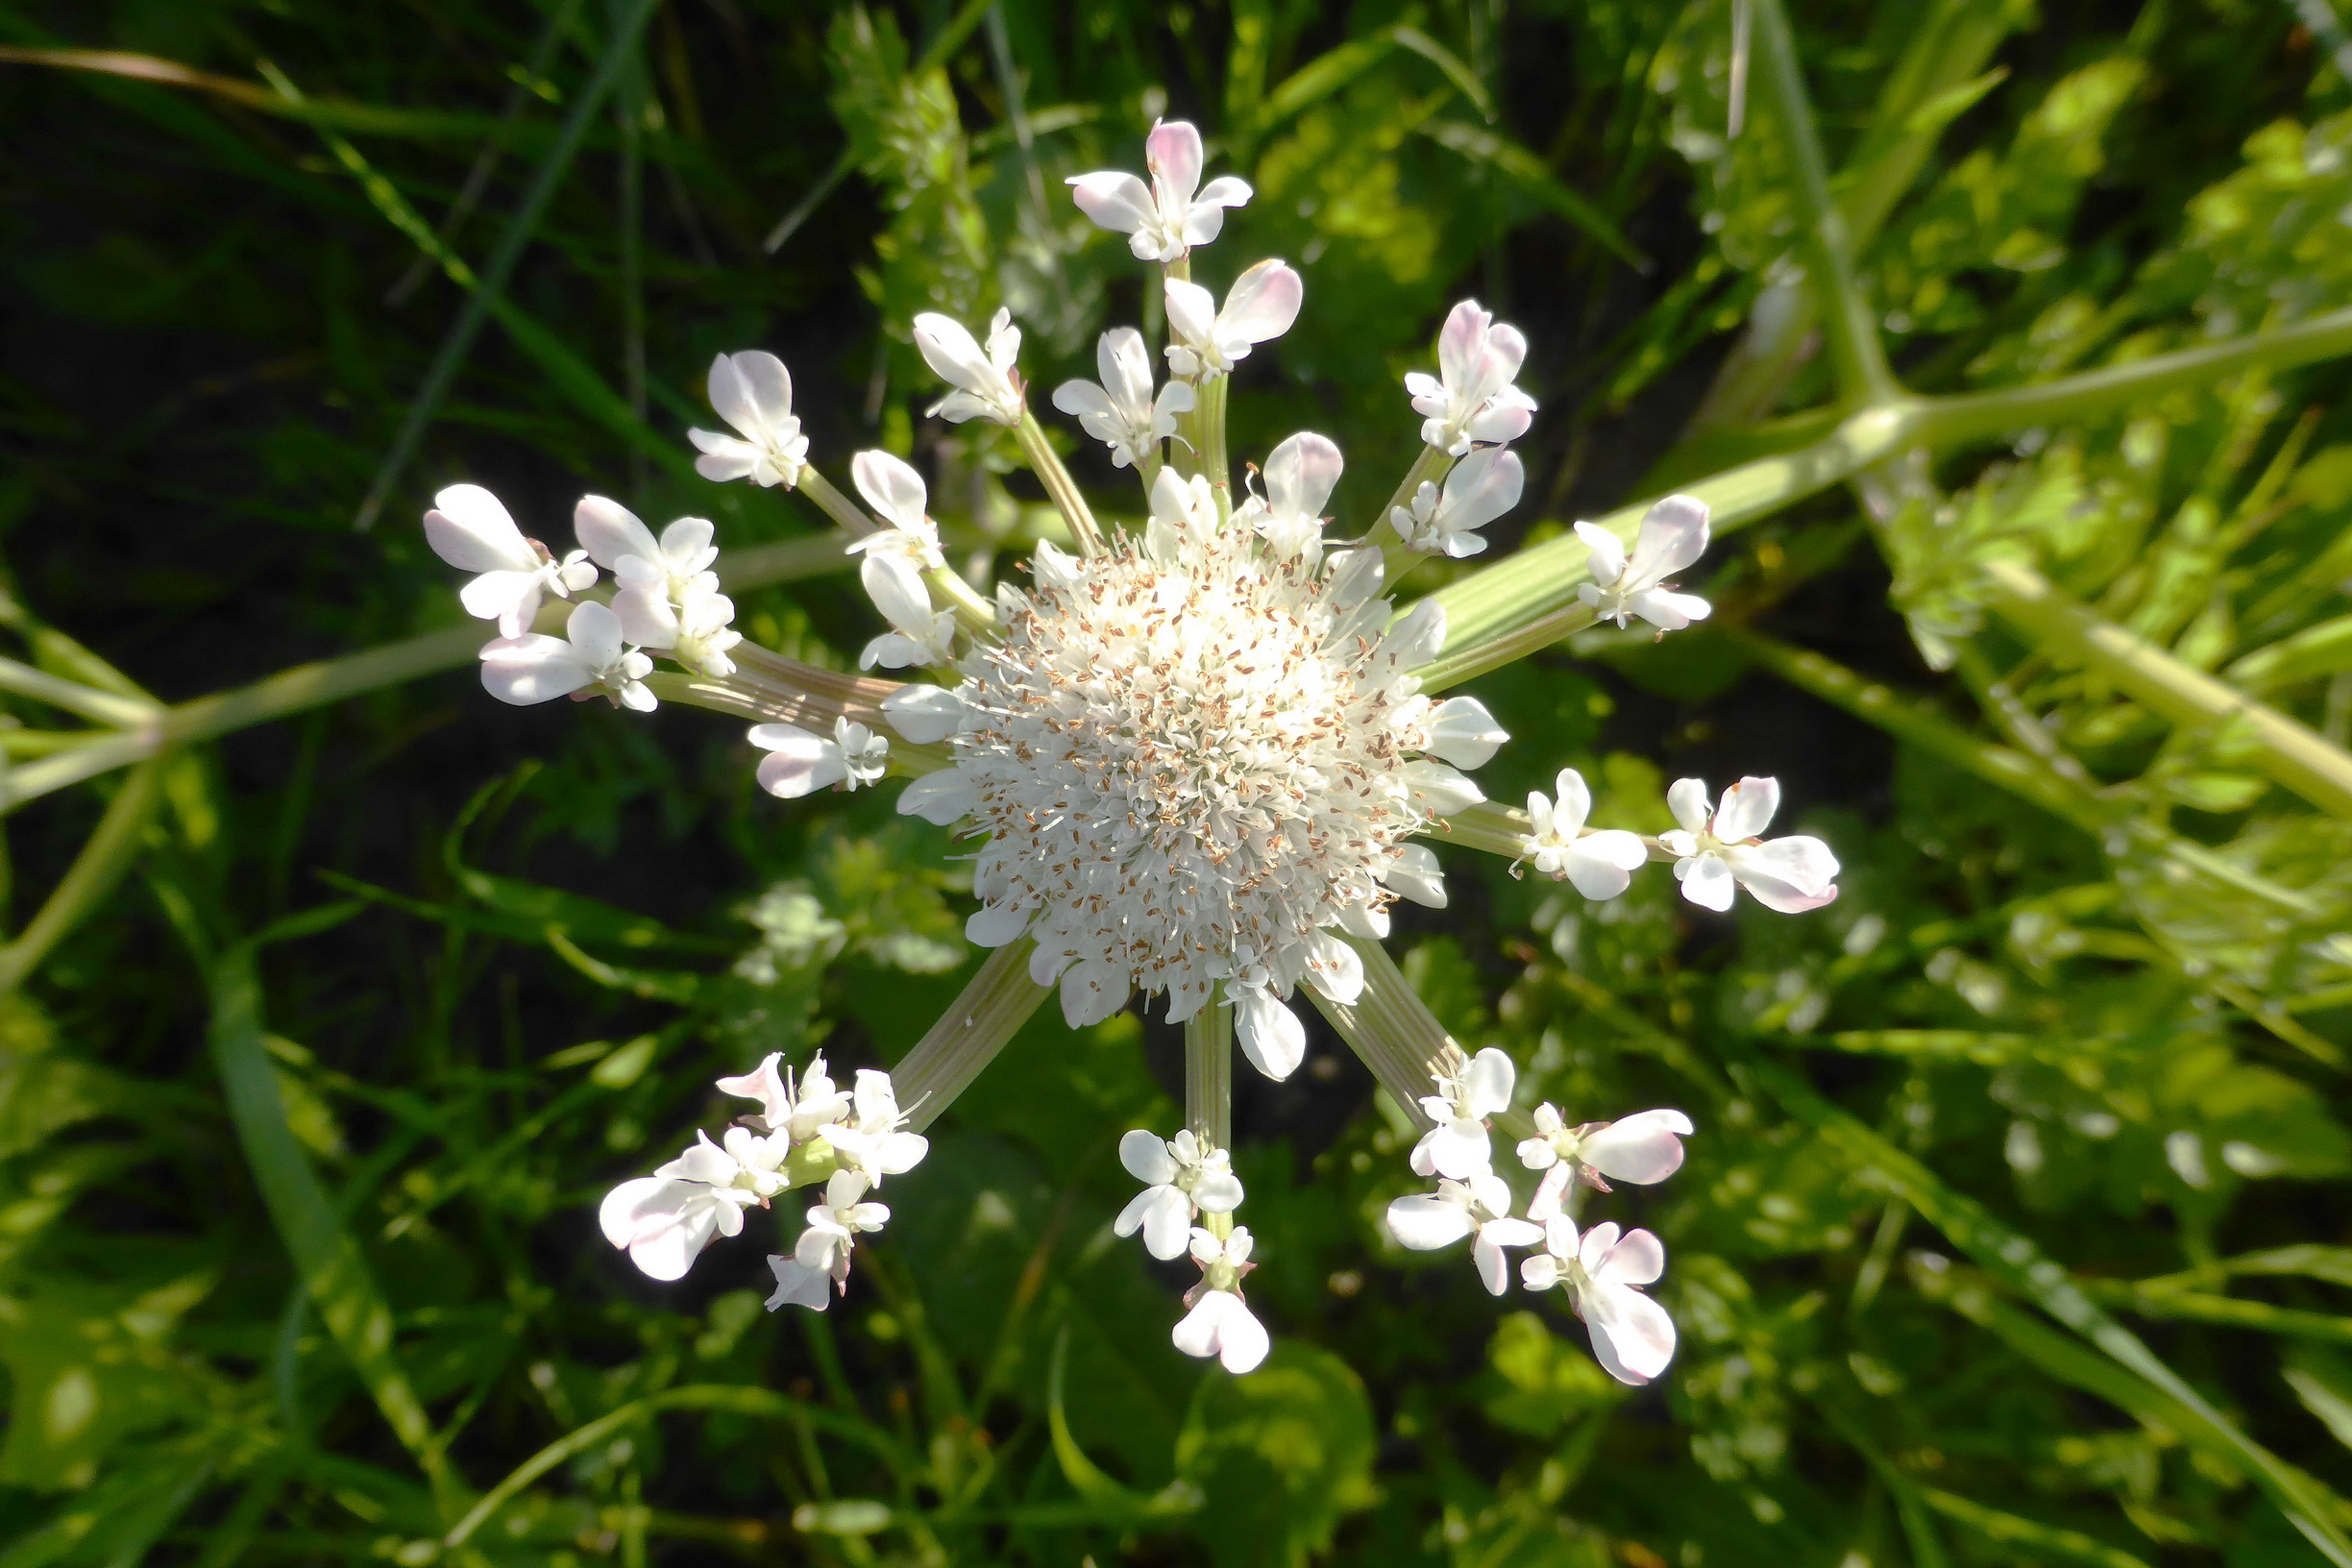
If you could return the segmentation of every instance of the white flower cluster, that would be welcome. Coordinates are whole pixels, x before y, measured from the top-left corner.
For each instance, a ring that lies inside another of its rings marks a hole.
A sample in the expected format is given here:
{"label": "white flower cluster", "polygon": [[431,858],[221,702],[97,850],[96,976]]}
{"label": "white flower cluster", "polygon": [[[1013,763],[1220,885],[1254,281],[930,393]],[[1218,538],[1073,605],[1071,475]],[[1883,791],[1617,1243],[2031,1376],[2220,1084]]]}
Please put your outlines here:
{"label": "white flower cluster", "polygon": [[1524,1166],[1544,1173],[1521,1216],[1514,1217],[1512,1188],[1493,1168],[1488,1119],[1509,1110],[1516,1071],[1507,1055],[1491,1046],[1433,1075],[1436,1092],[1421,1099],[1422,1110],[1433,1124],[1415,1146],[1409,1163],[1417,1174],[1438,1178],[1435,1192],[1399,1197],[1386,1210],[1387,1228],[1401,1246],[1433,1251],[1471,1237],[1473,1261],[1486,1288],[1498,1297],[1509,1288],[1507,1248],[1543,1247],[1521,1262],[1521,1280],[1529,1289],[1564,1288],[1573,1311],[1587,1324],[1597,1360],[1618,1381],[1636,1385],[1659,1376],[1673,1357],[1677,1336],[1671,1317],[1639,1288],[1659,1279],[1665,1262],[1662,1244],[1647,1230],[1625,1232],[1605,1221],[1580,1233],[1574,1217],[1576,1188],[1608,1191],[1607,1178],[1642,1184],[1660,1182],[1683,1162],[1681,1139],[1695,1129],[1679,1111],[1650,1111],[1621,1120],[1568,1128],[1555,1106],[1544,1104],[1534,1114],[1535,1136],[1520,1142],[1516,1151]]}
{"label": "white flower cluster", "polygon": [[912,1169],[927,1153],[927,1139],[908,1130],[889,1074],[862,1068],[847,1091],[834,1084],[820,1054],[799,1078],[777,1070],[781,1053],[769,1055],[752,1073],[717,1080],[722,1092],[761,1102],[761,1112],[738,1119],[715,1145],[698,1131],[696,1144],[648,1177],[623,1182],[606,1196],[599,1213],[603,1234],[648,1275],[663,1282],[680,1279],[713,1237],[740,1235],[745,1209],[763,1208],[790,1187],[824,1181],[824,1200],[807,1210],[804,1228],[793,1252],[768,1259],[777,1284],[768,1309],[793,1303],[822,1311],[846,1281],[856,1236],[879,1231],[890,1217],[887,1207],[865,1198],[883,1179]]}
{"label": "white flower cluster", "polygon": [[1166,1139],[1139,1128],[1124,1135],[1118,1147],[1122,1165],[1146,1188],[1117,1215],[1113,1231],[1122,1237],[1141,1230],[1147,1251],[1164,1262],[1188,1253],[1202,1270],[1202,1280],[1183,1297],[1188,1314],[1172,1329],[1172,1342],[1184,1353],[1201,1359],[1216,1358],[1230,1373],[1254,1371],[1270,1349],[1269,1335],[1243,1300],[1239,1282],[1251,1268],[1252,1237],[1229,1218],[1245,1195],[1225,1150],[1209,1146],[1188,1128]]}
{"label": "white flower cluster", "polygon": [[[728,651],[742,640],[732,626],[735,610],[710,568],[717,557],[711,523],[701,518],[678,518],[657,538],[632,512],[604,497],[585,496],[576,506],[574,524],[581,548],[557,562],[544,545],[524,536],[503,504],[479,485],[460,484],[441,489],[424,522],[429,543],[448,564],[478,574],[459,593],[468,613],[498,624],[501,635],[480,649],[483,687],[502,701],[520,706],[600,693],[619,705],[649,712],[658,701],[645,682],[656,651],[699,674],[723,677],[735,672]],[[546,595],[568,599],[596,587],[600,567],[612,573],[617,586],[609,605],[590,599],[573,608],[561,638],[529,630]]]}
{"label": "white flower cluster", "polygon": [[[1148,521],[1105,536],[1033,417],[1011,313],[997,309],[982,337],[943,313],[918,314],[909,335],[947,389],[932,415],[1009,427],[1064,517],[1077,555],[1040,542],[1021,584],[951,571],[921,474],[889,452],[857,452],[847,467],[863,511],[813,464],[784,364],[759,350],[718,356],[708,396],[729,433],[691,430],[704,478],[801,490],[833,518],[884,628],[862,649],[858,669],[930,672],[908,684],[806,666],[740,643],[707,520],[682,517],[656,535],[619,503],[590,495],[574,514],[579,548],[558,559],[477,485],[448,487],[424,522],[432,549],[472,576],[459,599],[500,633],[480,653],[485,687],[510,704],[600,695],[638,711],[655,707],[655,654],[696,676],[662,687],[674,698],[753,718],[759,784],[784,799],[911,774],[896,809],[973,837],[971,943],[1026,953],[984,969],[987,987],[1054,987],[1071,1026],[1098,1023],[1142,992],[1181,1022],[1228,1005],[1239,1050],[1268,1077],[1286,1078],[1306,1055],[1297,988],[1352,1014],[1366,997],[1366,943],[1386,936],[1394,899],[1446,907],[1442,868],[1422,837],[1450,830],[1600,898],[1616,896],[1647,859],[1670,860],[1689,901],[1727,910],[1739,887],[1775,911],[1814,909],[1835,897],[1836,858],[1815,838],[1760,839],[1779,801],[1774,780],[1744,777],[1712,808],[1697,779],[1673,786],[1674,831],[1655,838],[1588,826],[1592,795],[1573,769],[1529,799],[1527,832],[1497,832],[1473,771],[1508,739],[1479,700],[1423,693],[1447,638],[1442,603],[1387,597],[1417,556],[1469,558],[1527,487],[1515,442],[1531,429],[1536,402],[1517,386],[1528,341],[1471,300],[1453,306],[1437,338],[1437,372],[1405,378],[1422,441],[1404,483],[1362,536],[1326,538],[1343,454],[1322,434],[1299,431],[1267,453],[1255,483],[1231,487],[1225,470],[1226,377],[1298,319],[1304,281],[1279,258],[1245,267],[1220,296],[1191,277],[1192,256],[1253,193],[1233,176],[1203,183],[1204,144],[1191,125],[1168,121],[1149,135],[1146,177],[1108,170],[1070,179],[1078,208],[1164,272],[1166,381],[1141,331],[1115,327],[1097,343],[1098,381],[1065,380],[1051,402],[1142,482]],[[1542,1178],[1523,1211],[1491,1164],[1488,1121],[1509,1112],[1514,1069],[1502,1052],[1445,1049],[1422,1106],[1433,1123],[1411,1161],[1437,1188],[1390,1206],[1388,1227],[1409,1248],[1469,1240],[1482,1280],[1501,1294],[1514,1247],[1530,1288],[1564,1287],[1609,1372],[1630,1384],[1657,1376],[1673,1354],[1674,1325],[1639,1288],[1659,1277],[1663,1250],[1648,1232],[1575,1224],[1581,1190],[1660,1179],[1678,1165],[1689,1121],[1670,1110],[1570,1129],[1547,1104],[1519,1154]],[[886,1073],[837,1088],[818,1057],[796,1082],[775,1058],[718,1087],[762,1109],[608,1196],[603,1232],[653,1278],[678,1279],[702,1248],[792,1187],[821,1186],[769,1301],[823,1309],[845,1282],[856,1244],[890,1219],[873,1191],[924,1156]],[[1239,1374],[1262,1363],[1269,1337],[1242,1296],[1253,1247],[1228,1155],[1194,1134],[1123,1139],[1121,1162],[1146,1188],[1115,1223],[1164,1261],[1189,1254],[1201,1270],[1173,1342]],[[1669,584],[1708,548],[1707,507],[1672,496],[1649,511],[1632,545],[1582,522],[1591,581],[1580,591],[1592,621],[1680,630],[1710,607]],[[548,598],[577,600],[559,637],[533,626]]]}

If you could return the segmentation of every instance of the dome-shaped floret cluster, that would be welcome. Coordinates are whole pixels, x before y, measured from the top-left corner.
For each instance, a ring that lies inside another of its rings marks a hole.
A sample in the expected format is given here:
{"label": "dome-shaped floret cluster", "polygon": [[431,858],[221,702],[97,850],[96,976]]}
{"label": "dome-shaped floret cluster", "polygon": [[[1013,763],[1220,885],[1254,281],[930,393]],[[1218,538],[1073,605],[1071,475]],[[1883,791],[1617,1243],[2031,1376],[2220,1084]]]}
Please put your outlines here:
{"label": "dome-shaped floret cluster", "polygon": [[1468,698],[1433,706],[1409,674],[1438,651],[1443,623],[1433,606],[1391,625],[1377,550],[1322,556],[1319,536],[1278,549],[1250,527],[1219,527],[1207,484],[1162,472],[1146,536],[1080,561],[1041,546],[1032,589],[1000,594],[1001,640],[964,658],[951,800],[990,836],[975,867],[971,940],[992,947],[1031,935],[1034,978],[1058,982],[1072,1024],[1096,1022],[1124,1005],[1134,991],[1167,994],[1170,1018],[1189,1017],[1224,979],[1241,999],[1287,995],[1302,979],[1335,1000],[1352,1001],[1361,985],[1355,954],[1333,931],[1383,932],[1392,872],[1426,869],[1409,836],[1482,796],[1453,766],[1482,763],[1502,738]]}

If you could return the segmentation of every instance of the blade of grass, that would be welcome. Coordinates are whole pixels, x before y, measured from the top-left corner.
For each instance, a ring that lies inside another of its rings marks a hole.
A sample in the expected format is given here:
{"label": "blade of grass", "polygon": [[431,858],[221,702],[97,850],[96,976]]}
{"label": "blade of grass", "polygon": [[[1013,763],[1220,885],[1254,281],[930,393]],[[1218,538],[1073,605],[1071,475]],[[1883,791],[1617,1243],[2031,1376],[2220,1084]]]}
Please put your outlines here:
{"label": "blade of grass", "polygon": [[1930,1170],[1828,1102],[1787,1069],[1743,1049],[1730,1063],[1734,1074],[1754,1084],[1870,1184],[1902,1198],[1989,1275],[2096,1348],[2135,1384],[2175,1408],[2182,1434],[2202,1441],[2247,1468],[2256,1483],[2327,1559],[2340,1568],[2352,1568],[2352,1543],[2343,1534],[2344,1502],[2316,1480],[2291,1466],[2243,1433],[2075,1284],[2062,1265],[2045,1256],[2031,1239],[2006,1226],[1974,1200],[1945,1186]]}
{"label": "blade of grass", "polygon": [[448,393],[489,313],[490,301],[501,296],[594,118],[633,61],[638,44],[658,0],[625,0],[594,71],[575,101],[551,148],[541,161],[523,201],[510,217],[480,275],[478,285],[466,300],[404,415],[389,450],[353,523],[356,531],[371,527]]}

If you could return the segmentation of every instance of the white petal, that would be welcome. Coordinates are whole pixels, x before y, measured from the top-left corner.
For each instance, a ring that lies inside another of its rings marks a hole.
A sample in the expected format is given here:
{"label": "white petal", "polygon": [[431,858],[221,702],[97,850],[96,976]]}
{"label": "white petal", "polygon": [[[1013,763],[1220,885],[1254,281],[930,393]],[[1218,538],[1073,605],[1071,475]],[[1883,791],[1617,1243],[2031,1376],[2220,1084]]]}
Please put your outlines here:
{"label": "white petal", "polygon": [[1509,1109],[1515,1082],[1515,1066],[1510,1057],[1501,1049],[1489,1046],[1482,1049],[1473,1057],[1461,1082],[1460,1098],[1469,1115],[1480,1116],[1498,1115]]}
{"label": "white petal", "polygon": [[907,463],[887,452],[871,450],[856,453],[851,461],[852,481],[869,505],[886,522],[917,533],[926,531],[927,489],[919,474]]}
{"label": "white petal", "polygon": [[1605,588],[1615,585],[1625,569],[1626,558],[1623,545],[1612,532],[1595,524],[1580,521],[1574,525],[1576,535],[1589,547],[1588,570],[1594,583]]}
{"label": "white petal", "polygon": [[785,799],[798,798],[844,780],[848,772],[842,749],[832,741],[788,724],[757,725],[752,733],[753,741],[771,751],[756,768],[757,782],[766,792]]}
{"label": "white petal", "polygon": [[1654,1110],[1625,1117],[1580,1140],[1577,1156],[1608,1178],[1647,1186],[1672,1175],[1683,1163],[1684,1151],[1678,1138],[1691,1134],[1692,1124],[1680,1112],[1670,1110]]}
{"label": "white petal", "polygon": [[1224,1213],[1234,1212],[1244,1199],[1242,1184],[1230,1170],[1213,1170],[1205,1173],[1193,1190],[1192,1198],[1197,1207],[1209,1213]]}
{"label": "white petal", "polygon": [[1758,837],[1769,824],[1779,806],[1780,791],[1776,779],[1747,776],[1726,790],[1712,826],[1716,838],[1734,842]]}
{"label": "white petal", "polygon": [[1115,1221],[1115,1234],[1124,1237],[1141,1229],[1147,1252],[1164,1262],[1184,1256],[1188,1242],[1190,1204],[1184,1194],[1172,1187],[1153,1186],[1131,1200]]}
{"label": "white petal", "polygon": [[574,516],[575,534],[593,560],[609,571],[616,570],[623,557],[633,555],[651,561],[659,555],[659,549],[651,533],[632,512],[607,498],[588,494],[576,503]]}
{"label": "white petal", "polygon": [[960,731],[969,715],[966,705],[951,689],[918,682],[903,686],[884,698],[880,706],[885,717],[901,737],[913,744],[923,745],[938,743]]}
{"label": "white petal", "polygon": [[1689,902],[1720,913],[1728,911],[1733,903],[1735,883],[1727,864],[1719,856],[1710,852],[1678,862],[1676,869],[1683,895]]}
{"label": "white petal", "polygon": [[1326,597],[1336,609],[1350,609],[1368,600],[1380,588],[1384,576],[1384,557],[1379,550],[1365,548],[1335,552],[1328,559],[1329,584]]}
{"label": "white petal", "polygon": [[959,769],[948,768],[916,778],[901,792],[897,803],[897,814],[917,816],[937,825],[948,826],[977,810],[978,800],[969,779]]}
{"label": "white petal", "polygon": [[1192,344],[1205,345],[1211,340],[1216,322],[1214,300],[1207,289],[1186,281],[1167,279],[1164,283],[1165,307],[1171,336]]}
{"label": "white petal", "polygon": [[1060,983],[1061,1004],[1066,1023],[1073,1028],[1084,1028],[1103,1021],[1124,1007],[1132,992],[1132,982],[1124,971],[1103,959],[1085,959],[1064,973]]}
{"label": "white petal", "polygon": [[1692,833],[1706,832],[1712,812],[1704,781],[1693,778],[1685,778],[1677,781],[1668,791],[1667,801],[1670,810],[1682,828]]}
{"label": "white petal", "polygon": [[1690,567],[1704,553],[1708,541],[1708,508],[1706,503],[1691,496],[1674,495],[1657,502],[1643,518],[1634,551],[1640,579],[1647,584],[1654,584]]}
{"label": "white petal", "polygon": [[1179,1171],[1178,1163],[1171,1154],[1166,1140],[1146,1130],[1135,1129],[1122,1136],[1117,1151],[1122,1165],[1130,1175],[1148,1186],[1160,1186],[1173,1183]]}
{"label": "white petal", "polygon": [[1473,1262],[1483,1283],[1491,1295],[1500,1296],[1507,1291],[1509,1281],[1507,1259],[1503,1247],[1491,1234],[1493,1225],[1482,1229],[1473,1248]]}
{"label": "white petal", "polygon": [[1032,919],[1031,913],[997,904],[984,904],[967,919],[966,938],[977,945],[992,949],[1006,945],[1019,939],[1028,929]]}
{"label": "white petal", "polygon": [[1393,1200],[1385,1214],[1388,1230],[1401,1245],[1412,1250],[1437,1250],[1470,1236],[1473,1226],[1465,1207],[1430,1194],[1414,1194]]}
{"label": "white petal", "polygon": [[600,1225],[606,1238],[616,1247],[626,1247],[638,1235],[641,1212],[652,1208],[657,1195],[677,1184],[662,1177],[644,1177],[624,1182],[610,1191],[600,1207]]}
{"label": "white petal", "polygon": [[1268,456],[1263,471],[1268,505],[1277,516],[1321,517],[1345,465],[1339,449],[1326,437],[1312,432],[1298,432],[1278,445]]}
{"label": "white petal", "polygon": [[1653,1283],[1662,1275],[1666,1263],[1663,1245],[1654,1235],[1644,1229],[1636,1229],[1626,1233],[1605,1251],[1590,1271],[1595,1281],[1609,1281],[1626,1286],[1640,1286]]}
{"label": "white petal", "polygon": [[869,552],[861,565],[861,582],[879,612],[900,632],[919,641],[929,630],[932,613],[928,591],[913,565],[897,554]]}
{"label": "white petal", "polygon": [[534,634],[493,641],[480,649],[482,685],[495,698],[515,705],[530,705],[564,697],[594,684],[598,676],[569,641],[561,638]]}
{"label": "white petal", "polygon": [[1360,998],[1363,986],[1362,959],[1346,942],[1327,928],[1313,931],[1300,944],[1303,978],[1327,999],[1344,1005],[1352,1005]]}
{"label": "white petal", "polygon": [[1444,517],[1450,528],[1474,530],[1486,525],[1517,505],[1523,494],[1525,474],[1520,457],[1505,449],[1486,449],[1472,453],[1449,473],[1444,483]]}
{"label": "white petal", "polygon": [[1590,899],[1600,900],[1619,896],[1629,885],[1631,872],[1647,862],[1647,849],[1638,836],[1620,830],[1605,830],[1579,838],[1562,856],[1563,870],[1580,894]]}
{"label": "white petal", "polygon": [[459,590],[460,604],[475,618],[501,622],[502,636],[516,637],[525,633],[542,597],[541,576],[535,567],[530,570],[501,570],[485,572],[468,580]]}
{"label": "white petal", "polygon": [[740,1211],[730,1204],[708,1200],[696,1204],[674,1218],[671,1223],[642,1230],[628,1249],[632,1262],[651,1279],[667,1282],[683,1278],[701,1250],[714,1238],[725,1219],[733,1218],[736,1230],[741,1228]]}
{"label": "white petal", "polygon": [[423,523],[430,547],[447,563],[461,570],[478,573],[500,571],[537,572],[539,561],[502,502],[487,489],[470,483],[442,488],[435,496],[435,509],[427,513]]}
{"label": "white petal", "polygon": [[1704,620],[1711,614],[1711,604],[1705,600],[1694,595],[1676,593],[1652,587],[1632,594],[1625,601],[1627,610],[1662,630],[1681,630],[1694,622]]}
{"label": "white petal", "polygon": [[633,581],[616,593],[611,607],[621,624],[623,639],[643,648],[668,649],[675,647],[680,633],[680,623],[664,587]]}
{"label": "white petal", "polygon": [[1471,697],[1458,696],[1440,702],[1429,716],[1430,753],[1458,768],[1469,769],[1482,766],[1508,738],[1482,703]]}
{"label": "white petal", "polygon": [[776,1281],[776,1290],[765,1301],[767,1310],[772,1311],[787,1304],[797,1305],[821,1312],[827,1309],[834,1293],[832,1282],[825,1271],[810,1268],[790,1255],[771,1255],[768,1261]]}
{"label": "white petal", "polygon": [[1303,1062],[1307,1044],[1304,1024],[1283,1001],[1263,992],[1244,992],[1235,996],[1237,1038],[1247,1060],[1262,1073],[1277,1082],[1287,1078]]}
{"label": "white petal", "polygon": [[1146,164],[1165,186],[1172,205],[1172,212],[1180,212],[1192,202],[1204,162],[1203,142],[1196,128],[1188,121],[1164,121],[1156,124],[1146,140]]}
{"label": "white petal", "polygon": [[1424,1136],[1421,1146],[1434,1173],[1448,1179],[1461,1181],[1487,1171],[1491,1165],[1491,1146],[1489,1135],[1484,1127],[1474,1121],[1448,1121]]}
{"label": "white petal", "polygon": [[1393,661],[1397,669],[1409,672],[1427,665],[1442,651],[1446,635],[1446,616],[1443,604],[1433,596],[1418,600],[1390,627],[1379,646],[1379,654]]}
{"label": "white petal", "polygon": [[1076,206],[1100,227],[1110,231],[1132,233],[1158,217],[1149,188],[1135,174],[1118,171],[1101,171],[1067,178]]}
{"label": "white petal", "polygon": [[1447,908],[1447,896],[1441,867],[1435,854],[1426,845],[1409,843],[1398,846],[1395,859],[1382,876],[1383,882],[1402,895],[1426,907]]}
{"label": "white petal", "polygon": [[1582,1303],[1597,1360],[1617,1380],[1635,1386],[1649,1382],[1664,1371],[1671,1360],[1677,1344],[1673,1321],[1661,1306],[1639,1292],[1623,1286],[1599,1286],[1587,1292]]}
{"label": "white petal", "polygon": [[1422,759],[1408,764],[1399,772],[1408,787],[1437,816],[1449,816],[1486,798],[1479,787],[1464,775],[1440,763]]}

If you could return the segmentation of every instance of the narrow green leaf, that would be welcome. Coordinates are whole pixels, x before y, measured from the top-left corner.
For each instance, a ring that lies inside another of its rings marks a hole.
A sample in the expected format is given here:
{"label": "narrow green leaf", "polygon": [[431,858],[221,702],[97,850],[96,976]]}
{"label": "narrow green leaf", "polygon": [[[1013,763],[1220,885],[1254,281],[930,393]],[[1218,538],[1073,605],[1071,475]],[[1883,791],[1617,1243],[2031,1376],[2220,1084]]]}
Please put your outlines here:
{"label": "narrow green leaf", "polygon": [[1458,121],[1435,120],[1420,127],[1421,133],[1471,161],[1484,165],[1526,195],[1570,222],[1630,265],[1646,269],[1650,262],[1609,217],[1584,196],[1566,185],[1534,154],[1518,143],[1483,128]]}

